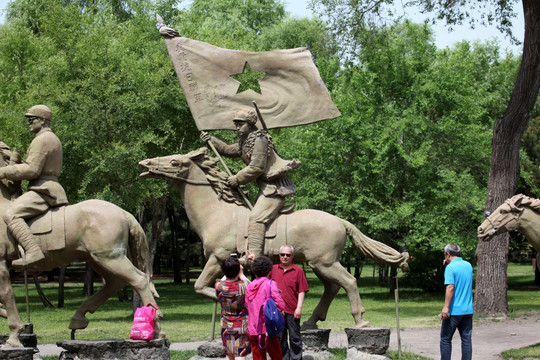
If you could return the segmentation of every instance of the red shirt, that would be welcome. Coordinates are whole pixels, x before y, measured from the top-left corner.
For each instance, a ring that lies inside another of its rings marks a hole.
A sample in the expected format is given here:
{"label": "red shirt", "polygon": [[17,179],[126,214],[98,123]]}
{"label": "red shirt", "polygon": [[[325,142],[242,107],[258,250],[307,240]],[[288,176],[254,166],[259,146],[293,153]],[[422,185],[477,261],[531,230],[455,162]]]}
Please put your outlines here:
{"label": "red shirt", "polygon": [[281,290],[281,294],[285,304],[285,313],[294,314],[295,311],[298,304],[298,294],[301,292],[308,292],[309,290],[307,280],[304,272],[301,268],[294,264],[292,264],[285,272],[281,263],[273,266],[270,277],[276,281],[279,289]]}

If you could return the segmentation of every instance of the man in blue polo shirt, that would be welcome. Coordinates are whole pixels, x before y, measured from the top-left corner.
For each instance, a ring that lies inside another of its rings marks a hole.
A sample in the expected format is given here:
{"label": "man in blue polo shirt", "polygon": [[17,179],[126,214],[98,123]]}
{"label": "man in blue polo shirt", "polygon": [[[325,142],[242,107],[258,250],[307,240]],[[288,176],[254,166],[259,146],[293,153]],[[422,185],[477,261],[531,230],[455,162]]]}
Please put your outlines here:
{"label": "man in blue polo shirt", "polygon": [[450,244],[445,247],[444,251],[445,259],[443,263],[446,267],[444,275],[446,288],[445,297],[445,303],[441,313],[442,326],[441,324],[440,343],[441,360],[450,360],[452,349],[452,338],[456,328],[459,332],[461,338],[462,360],[470,360],[472,357],[472,343],[471,339],[473,323],[473,298],[472,293],[473,271],[471,264],[460,257],[460,247],[454,244]]}

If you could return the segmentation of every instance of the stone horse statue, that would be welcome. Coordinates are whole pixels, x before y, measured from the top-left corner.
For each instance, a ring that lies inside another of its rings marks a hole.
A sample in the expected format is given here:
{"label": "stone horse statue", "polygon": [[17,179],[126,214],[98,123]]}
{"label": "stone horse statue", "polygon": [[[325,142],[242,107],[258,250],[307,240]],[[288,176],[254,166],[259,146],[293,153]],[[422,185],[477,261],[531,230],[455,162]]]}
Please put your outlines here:
{"label": "stone horse statue", "polygon": [[[45,257],[27,270],[34,272],[40,272],[71,263],[84,261],[90,264],[105,280],[104,287],[84,301],[73,316],[69,325],[74,339],[75,330],[86,328],[89,322],[86,313],[94,313],[106,300],[128,284],[136,290],[144,304],[154,304],[157,293],[151,281],[151,272],[149,258],[149,250],[146,237],[140,225],[132,215],[113,204],[99,200],[90,200],[65,207],[65,248],[54,250],[48,250],[43,243],[43,238],[38,236]],[[5,346],[12,347],[22,347],[19,336],[23,329],[23,323],[17,308],[8,270],[12,261],[18,258],[17,242],[10,234],[4,222],[0,220],[0,302],[4,304],[7,315],[10,334]],[[0,179],[0,218],[10,205],[14,184]],[[8,149],[2,149],[0,153],[0,167],[8,165],[11,153]],[[160,332],[159,321],[161,313],[156,316],[156,337],[163,337],[164,333]],[[127,258],[128,252],[132,257],[134,264]]]}
{"label": "stone horse statue", "polygon": [[488,216],[478,228],[477,232],[478,238],[484,241],[489,241],[495,236],[510,231],[517,230],[522,233],[537,252],[537,266],[540,271],[540,199],[531,198],[522,194],[518,194],[507,200]]}
{"label": "stone horse statue", "polygon": [[[225,180],[228,176],[218,168],[216,160],[209,157],[207,148],[202,148],[184,155],[174,155],[144,160],[138,164],[147,169],[140,177],[151,177],[172,180],[178,185],[187,215],[193,228],[202,240],[205,255],[208,260],[201,274],[195,284],[195,290],[199,294],[215,300],[214,282],[219,275],[221,262],[235,252],[245,250],[245,239],[247,226],[248,208],[244,206],[238,191],[227,186]],[[303,328],[316,328],[319,320],[324,321],[331,302],[342,286],[345,290],[349,299],[352,313],[357,327],[369,326],[369,322],[363,320],[362,316],[365,311],[360,298],[356,280],[339,262],[347,240],[347,235],[351,238],[356,248],[367,257],[384,262],[395,267],[408,268],[408,254],[399,252],[386,245],[368,238],[349,222],[322,211],[306,209],[279,216],[275,221],[275,235],[269,234],[273,225],[267,227],[264,254],[277,261],[280,245],[291,244],[295,250],[295,259],[301,262],[307,262],[324,285],[324,294],[309,319],[303,324]]]}

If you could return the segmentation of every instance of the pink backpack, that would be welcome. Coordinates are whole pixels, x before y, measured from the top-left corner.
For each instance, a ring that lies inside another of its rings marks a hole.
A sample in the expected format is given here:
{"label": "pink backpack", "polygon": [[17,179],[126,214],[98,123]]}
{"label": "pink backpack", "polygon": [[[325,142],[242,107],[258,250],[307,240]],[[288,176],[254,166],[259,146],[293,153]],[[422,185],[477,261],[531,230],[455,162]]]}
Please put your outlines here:
{"label": "pink backpack", "polygon": [[134,319],[132,329],[130,335],[130,339],[135,340],[153,340],[154,330],[154,318],[159,305],[155,304],[148,304],[150,305],[137,308],[134,315]]}

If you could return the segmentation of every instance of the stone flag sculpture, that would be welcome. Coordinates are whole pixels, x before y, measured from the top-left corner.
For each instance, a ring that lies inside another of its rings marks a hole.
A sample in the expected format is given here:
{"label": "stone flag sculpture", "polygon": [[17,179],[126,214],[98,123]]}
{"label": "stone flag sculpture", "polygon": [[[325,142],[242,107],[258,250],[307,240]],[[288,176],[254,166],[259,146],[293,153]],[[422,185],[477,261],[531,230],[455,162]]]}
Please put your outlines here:
{"label": "stone flag sculpture", "polygon": [[[249,52],[220,48],[207,43],[180,36],[178,31],[164,26],[162,20],[158,15],[157,19],[172,62],[196,124],[199,130],[235,129],[231,120],[236,110],[253,106],[253,100],[257,103],[268,129],[297,126],[335,118],[341,115],[332,100],[307,48],[300,48],[262,52]],[[242,74],[248,66],[254,73],[264,73],[264,77],[259,81],[260,93],[250,89],[239,92],[241,83],[232,76]]]}

